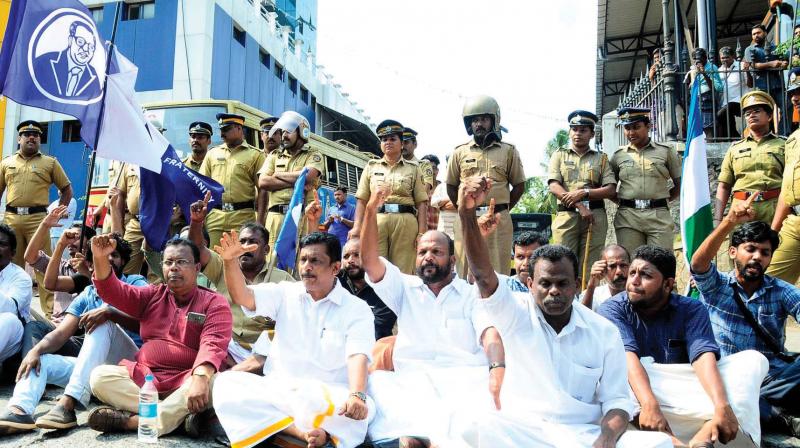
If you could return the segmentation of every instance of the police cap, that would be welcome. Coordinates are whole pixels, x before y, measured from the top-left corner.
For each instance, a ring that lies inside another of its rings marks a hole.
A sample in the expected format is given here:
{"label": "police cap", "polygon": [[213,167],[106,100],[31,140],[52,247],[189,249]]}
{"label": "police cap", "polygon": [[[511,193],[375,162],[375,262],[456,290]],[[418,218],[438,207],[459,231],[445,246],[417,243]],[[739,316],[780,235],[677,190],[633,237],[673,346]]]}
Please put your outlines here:
{"label": "police cap", "polygon": [[274,116],[270,117],[267,117],[263,119],[259,122],[259,124],[261,131],[265,132],[269,132],[275,124],[279,119],[279,117],[275,117]]}
{"label": "police cap", "polygon": [[243,126],[245,118],[243,116],[235,114],[220,113],[216,115],[220,129],[236,124]]}
{"label": "police cap", "polygon": [[405,127],[403,132],[402,139],[404,141],[412,140],[416,140],[417,132],[411,128],[407,127]]}
{"label": "police cap", "polygon": [[583,110],[576,110],[568,115],[568,123],[570,127],[575,126],[588,126],[594,128],[599,118],[594,114],[590,112]]}
{"label": "police cap", "polygon": [[35,132],[41,135],[42,133],[42,127],[40,123],[36,121],[32,120],[28,120],[20,123],[17,128],[18,134],[20,135],[27,132]]}
{"label": "police cap", "polygon": [[394,134],[396,134],[402,138],[405,128],[401,123],[395,120],[388,119],[383,121],[378,125],[376,129],[376,133],[379,138],[382,137]]}
{"label": "police cap", "polygon": [[741,110],[744,111],[749,108],[760,105],[766,107],[771,112],[774,108],[775,103],[772,97],[766,92],[757,90],[753,90],[745,94],[741,98]]}
{"label": "police cap", "polygon": [[189,134],[201,134],[209,136],[213,135],[213,131],[211,125],[205,122],[197,121],[190,124],[189,129]]}
{"label": "police cap", "polygon": [[649,122],[650,118],[650,109],[646,108],[624,107],[617,110],[618,118],[623,126],[624,125],[631,124],[637,122]]}

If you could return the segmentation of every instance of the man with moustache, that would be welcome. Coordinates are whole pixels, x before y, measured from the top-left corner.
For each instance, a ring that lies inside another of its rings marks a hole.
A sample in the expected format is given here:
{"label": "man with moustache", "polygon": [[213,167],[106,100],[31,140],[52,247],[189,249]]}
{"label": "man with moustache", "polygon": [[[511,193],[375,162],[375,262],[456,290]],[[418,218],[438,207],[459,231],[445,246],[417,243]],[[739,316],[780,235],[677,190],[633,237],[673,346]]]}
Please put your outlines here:
{"label": "man with moustache", "polygon": [[191,154],[187,155],[182,161],[186,166],[195,171],[199,172],[201,166],[206,156],[213,132],[211,125],[201,121],[197,121],[190,124],[189,129],[189,141],[191,150]]}
{"label": "man with moustache", "polygon": [[[776,100],[778,110],[783,111],[783,81],[782,70],[788,68],[788,62],[780,59],[775,51],[775,45],[767,40],[767,30],[763,24],[757,23],[752,27],[751,32],[752,43],[745,50],[743,60],[743,70],[752,75],[752,84],[748,79],[748,86],[767,93]],[[780,134],[785,135],[787,120],[783,116],[778,129]]]}
{"label": "man with moustache", "polygon": [[[587,289],[581,295],[581,303],[592,310],[596,311],[603,302],[625,290],[626,283],[630,264],[630,255],[624,247],[617,245],[610,245],[603,250],[601,258],[592,265],[591,272],[591,276],[587,285]],[[599,285],[604,279],[606,284]]]}
{"label": "man with moustache", "polygon": [[532,231],[526,231],[521,233],[514,239],[513,252],[513,262],[516,275],[512,276],[507,276],[500,274],[499,276],[509,287],[512,291],[521,292],[528,292],[527,280],[530,278],[529,263],[530,257],[535,250],[542,246],[549,244],[548,240],[543,234]]}
{"label": "man with moustache", "polygon": [[338,275],[339,280],[343,287],[355,296],[365,301],[370,307],[374,316],[375,336],[376,340],[392,335],[392,330],[397,320],[395,313],[386,306],[370,285],[365,281],[365,272],[362,266],[360,253],[361,245],[359,239],[351,239],[343,246],[342,269]]}
{"label": "man with moustache", "polygon": [[700,301],[674,293],[676,261],[672,251],[656,246],[641,246],[634,252],[626,285],[626,291],[608,300],[599,307],[598,313],[616,325],[625,346],[628,370],[628,381],[639,408],[632,421],[641,430],[662,432],[670,435],[676,445],[709,448],[718,442],[728,444],[736,439],[735,446],[754,446],[753,441],[760,441],[760,428],[758,418],[758,387],[767,372],[767,360],[760,353],[750,350],[720,359],[720,350],[714,338],[708,313]]}
{"label": "man with moustache", "polygon": [[264,147],[264,153],[268,156],[281,146],[282,133],[276,131],[273,133],[270,132],[280,117],[266,117],[259,122],[260,130],[260,138]]}
{"label": "man with moustache", "polygon": [[[761,387],[761,418],[763,425],[795,437],[800,436],[800,405],[796,399],[800,382],[800,362],[785,353],[785,326],[788,315],[800,320],[800,291],[793,285],[766,274],[779,240],[778,236],[765,222],[753,221],[757,213],[752,206],[752,199],[735,205],[694,254],[691,263],[691,272],[710,315],[712,327],[723,356],[754,349],[769,359],[769,374]],[[712,262],[720,247],[732,231],[728,254],[734,261],[735,269],[729,273],[720,272]]]}

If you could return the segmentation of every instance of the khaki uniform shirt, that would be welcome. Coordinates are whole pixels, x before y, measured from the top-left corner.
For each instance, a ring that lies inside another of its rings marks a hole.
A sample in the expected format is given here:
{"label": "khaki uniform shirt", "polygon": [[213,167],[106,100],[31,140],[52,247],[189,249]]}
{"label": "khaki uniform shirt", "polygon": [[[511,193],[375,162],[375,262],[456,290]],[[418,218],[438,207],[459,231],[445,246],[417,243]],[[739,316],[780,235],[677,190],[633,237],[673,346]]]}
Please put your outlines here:
{"label": "khaki uniform shirt", "polygon": [[192,154],[189,154],[189,155],[181,161],[188,167],[193,170],[197,172],[201,169],[202,163],[196,162],[193,158]]}
{"label": "khaki uniform shirt", "polygon": [[120,190],[126,193],[126,204],[128,213],[132,215],[139,215],[140,184],[139,171],[138,166],[127,164],[125,166],[125,173],[121,177],[118,186]]}
{"label": "khaki uniform shirt", "polygon": [[265,161],[265,154],[260,150],[244,142],[232,150],[224,143],[209,150],[198,172],[214,180],[223,185],[224,189],[222,200],[225,203],[255,202],[258,179],[258,171]]}
{"label": "khaki uniform shirt", "polygon": [[0,192],[7,189],[7,204],[16,207],[46,206],[50,203],[49,198],[50,185],[54,184],[60,190],[71,184],[59,162],[53,157],[45,155],[39,152],[27,159],[18,152],[3,159],[0,163]]}
{"label": "khaki uniform shirt", "polygon": [[363,171],[355,197],[366,202],[371,197],[372,191],[382,184],[391,184],[392,192],[386,199],[386,204],[396,204],[413,206],[427,201],[428,197],[422,171],[417,163],[410,160],[406,160],[401,157],[399,161],[392,166],[385,158],[369,160]]}
{"label": "khaki uniform shirt", "polygon": [[446,181],[448,185],[457,186],[464,180],[473,176],[489,176],[493,181],[491,189],[486,199],[487,203],[493,197],[497,205],[510,203],[510,193],[509,186],[514,186],[525,182],[526,180],[520,156],[514,145],[503,142],[494,142],[483,150],[478,144],[472,141],[456,147],[448,163],[448,169]]}
{"label": "khaki uniform shirt", "polygon": [[784,153],[785,139],[771,133],[758,141],[749,136],[732,144],[724,156],[718,180],[732,187],[733,191],[766,191],[780,188],[785,164]]}
{"label": "khaki uniform shirt", "polygon": [[[233,321],[233,337],[239,344],[249,348],[249,341],[254,342],[263,330],[274,328],[274,322],[267,318],[260,316],[252,319],[245,316],[240,306],[233,304],[230,298],[223,272],[223,262],[221,257],[211,250],[211,258],[202,272],[216,287],[216,291],[226,297],[231,305],[231,309]],[[287,272],[276,268],[273,269],[268,279],[266,278],[269,264],[265,263],[264,268],[256,275],[254,283],[246,280],[247,284],[270,283],[277,283],[283,281],[295,281]]]}
{"label": "khaki uniform shirt", "polygon": [[785,169],[783,174],[782,189],[781,193],[787,206],[794,206],[800,204],[800,130],[796,130],[790,135],[785,144]]}
{"label": "khaki uniform shirt", "polygon": [[[305,167],[314,168],[320,173],[312,189],[307,189],[306,197],[305,199],[307,204],[313,201],[313,190],[319,186],[320,179],[325,172],[325,165],[323,157],[320,151],[307,144],[293,155],[288,150],[280,149],[274,150],[267,158],[261,173],[270,176],[279,173],[293,172],[302,170]],[[268,207],[272,207],[278,205],[286,205],[290,202],[293,192],[293,187],[280,190],[274,191],[269,194],[269,202]]]}
{"label": "khaki uniform shirt", "polygon": [[557,181],[568,191],[573,191],[585,188],[597,188],[611,184],[616,184],[616,180],[605,153],[590,149],[580,156],[571,148],[562,148],[554,153],[551,159],[549,167],[548,182]]}
{"label": "khaki uniform shirt", "polygon": [[431,187],[431,192],[435,185],[435,180],[433,177],[433,169],[431,164],[429,160],[424,160],[418,159],[416,156],[410,160],[417,162],[421,169],[424,183]]}
{"label": "khaki uniform shirt", "polygon": [[619,199],[665,199],[670,197],[668,181],[672,179],[679,179],[681,175],[681,162],[676,150],[672,147],[655,142],[651,139],[647,146],[637,151],[631,144],[621,147],[611,156],[610,163],[613,171],[619,181],[618,194]]}

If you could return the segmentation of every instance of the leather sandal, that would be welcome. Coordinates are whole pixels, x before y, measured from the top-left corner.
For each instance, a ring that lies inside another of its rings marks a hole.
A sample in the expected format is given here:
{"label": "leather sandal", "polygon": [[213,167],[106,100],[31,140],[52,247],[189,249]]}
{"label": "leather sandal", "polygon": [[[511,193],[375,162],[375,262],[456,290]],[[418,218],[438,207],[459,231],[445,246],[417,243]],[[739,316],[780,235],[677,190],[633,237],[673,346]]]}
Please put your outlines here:
{"label": "leather sandal", "polygon": [[99,406],[91,410],[88,416],[88,424],[91,429],[104,433],[117,432],[122,432],[126,430],[126,424],[133,414],[129,412],[116,409],[109,406]]}

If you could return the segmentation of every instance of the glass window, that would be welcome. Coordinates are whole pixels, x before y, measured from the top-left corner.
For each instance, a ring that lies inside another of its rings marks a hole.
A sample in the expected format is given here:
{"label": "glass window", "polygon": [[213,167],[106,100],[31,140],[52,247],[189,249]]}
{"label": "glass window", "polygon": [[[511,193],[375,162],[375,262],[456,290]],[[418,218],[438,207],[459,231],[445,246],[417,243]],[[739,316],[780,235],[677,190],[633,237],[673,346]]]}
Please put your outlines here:
{"label": "glass window", "polygon": [[233,36],[234,40],[238,42],[240,45],[245,46],[246,42],[246,36],[245,31],[241,29],[234,25],[233,30]]}
{"label": "glass window", "polygon": [[297,79],[290,75],[289,74],[289,79],[290,89],[295,96],[297,93],[297,88],[298,84]]}
{"label": "glass window", "polygon": [[126,4],[125,8],[125,13],[123,16],[123,20],[135,20],[152,19],[155,14],[155,2],[149,2],[145,3]]}
{"label": "glass window", "polygon": [[72,120],[63,122],[62,137],[62,142],[67,143],[73,143],[82,141],[80,135],[81,125],[78,120]]}
{"label": "glass window", "polygon": [[163,118],[159,117],[166,129],[164,133],[165,138],[169,141],[178,153],[181,158],[187,156],[191,151],[188,134],[189,125],[195,121],[202,121],[210,124],[213,129],[212,141],[209,148],[222,143],[217,124],[216,114],[227,112],[226,107],[221,105],[217,106],[193,106],[177,107],[158,109],[148,109],[148,112],[154,111],[163,113]]}
{"label": "glass window", "polygon": [[274,70],[275,76],[282,80],[283,78],[284,71],[283,66],[276,62],[274,65]]}
{"label": "glass window", "polygon": [[259,52],[259,59],[262,65],[268,69],[270,68],[270,57],[269,53],[268,53],[262,49]]}
{"label": "glass window", "polygon": [[90,11],[93,19],[95,23],[99,25],[103,20],[104,7],[96,7],[94,8],[90,8]]}
{"label": "glass window", "polygon": [[40,123],[42,129],[41,140],[40,145],[44,145],[48,143],[49,128],[49,123]]}
{"label": "glass window", "polygon": [[327,156],[326,157],[327,172],[325,176],[327,181],[331,184],[337,184],[337,180],[336,161],[333,157]]}
{"label": "glass window", "polygon": [[309,91],[301,85],[300,89],[301,95],[301,99],[304,103],[308,104],[309,100]]}

